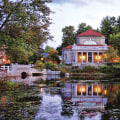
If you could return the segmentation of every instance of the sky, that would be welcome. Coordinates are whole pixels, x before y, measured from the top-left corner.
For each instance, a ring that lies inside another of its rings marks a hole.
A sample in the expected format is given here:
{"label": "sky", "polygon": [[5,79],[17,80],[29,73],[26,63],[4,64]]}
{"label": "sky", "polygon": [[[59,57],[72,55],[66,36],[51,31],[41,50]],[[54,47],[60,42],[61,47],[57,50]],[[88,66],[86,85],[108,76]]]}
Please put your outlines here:
{"label": "sky", "polygon": [[77,29],[79,24],[82,23],[86,23],[87,25],[91,25],[93,29],[101,28],[100,27],[100,25],[103,18],[107,16],[114,16],[117,18],[119,15],[120,17],[120,0],[53,0],[53,2],[48,4],[48,6],[54,13],[50,15],[51,20],[52,18],[52,23],[49,28],[49,30],[51,34],[54,38],[53,37],[53,41],[48,41],[46,45],[53,47],[55,49],[59,46],[61,45],[62,41],[62,29],[66,27],[71,25],[75,27],[75,31]]}

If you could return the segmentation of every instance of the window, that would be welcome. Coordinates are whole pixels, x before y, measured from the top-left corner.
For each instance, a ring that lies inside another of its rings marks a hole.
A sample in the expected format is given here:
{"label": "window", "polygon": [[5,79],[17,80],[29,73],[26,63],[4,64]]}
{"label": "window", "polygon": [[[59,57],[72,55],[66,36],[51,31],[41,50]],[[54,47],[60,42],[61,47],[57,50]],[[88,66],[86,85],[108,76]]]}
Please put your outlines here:
{"label": "window", "polygon": [[98,44],[94,41],[90,40],[89,41],[85,41],[84,44],[85,45],[96,45]]}

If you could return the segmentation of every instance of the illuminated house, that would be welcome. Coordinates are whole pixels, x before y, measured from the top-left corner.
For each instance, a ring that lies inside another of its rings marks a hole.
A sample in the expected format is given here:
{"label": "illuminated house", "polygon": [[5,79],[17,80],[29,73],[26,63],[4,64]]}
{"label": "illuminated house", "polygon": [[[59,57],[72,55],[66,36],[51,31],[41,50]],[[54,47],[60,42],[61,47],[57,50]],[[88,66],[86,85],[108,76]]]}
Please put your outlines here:
{"label": "illuminated house", "polygon": [[95,65],[104,64],[104,52],[109,49],[108,48],[107,44],[105,44],[105,39],[104,35],[101,34],[91,29],[89,30],[87,30],[87,31],[77,35],[76,40],[76,44],[70,45],[62,49],[62,59],[63,59],[65,64],[71,64],[73,66],[90,65]]}

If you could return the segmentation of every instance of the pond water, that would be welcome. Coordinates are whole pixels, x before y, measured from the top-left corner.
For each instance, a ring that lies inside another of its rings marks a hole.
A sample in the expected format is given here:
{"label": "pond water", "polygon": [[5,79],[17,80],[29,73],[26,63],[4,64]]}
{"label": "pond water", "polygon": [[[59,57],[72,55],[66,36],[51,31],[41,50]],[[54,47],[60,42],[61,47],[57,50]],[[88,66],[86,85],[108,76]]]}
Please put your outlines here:
{"label": "pond water", "polygon": [[38,77],[28,77],[23,79],[19,77],[6,79],[1,81],[8,81],[6,82],[1,82],[0,87],[0,120],[119,120],[120,118],[120,85],[119,78],[114,80],[115,79],[109,80],[111,79],[105,80],[67,80],[70,78],[60,78],[60,76],[42,76]]}

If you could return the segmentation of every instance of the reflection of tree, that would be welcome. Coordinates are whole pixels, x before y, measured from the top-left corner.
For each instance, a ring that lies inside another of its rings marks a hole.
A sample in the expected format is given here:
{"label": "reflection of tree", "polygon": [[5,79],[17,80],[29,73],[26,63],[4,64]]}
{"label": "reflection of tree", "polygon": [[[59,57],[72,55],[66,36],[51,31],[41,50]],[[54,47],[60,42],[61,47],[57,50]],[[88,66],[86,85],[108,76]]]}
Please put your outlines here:
{"label": "reflection of tree", "polygon": [[[3,102],[3,106],[0,102],[0,119],[8,120],[11,119],[9,120],[14,120],[19,119],[17,120],[24,119],[28,119],[33,120],[34,119],[36,114],[38,111],[40,103],[41,97],[37,95],[40,93],[40,90],[33,87],[30,87],[27,85],[28,86],[24,85],[20,85],[15,91],[13,90],[5,91],[0,95],[4,97],[2,97],[1,96],[1,100],[5,100]],[[5,96],[2,95],[7,95]]]}
{"label": "reflection of tree", "polygon": [[73,115],[72,104],[72,102],[68,100],[64,100],[64,103],[63,103],[61,115],[68,116],[69,116],[69,117]]}
{"label": "reflection of tree", "polygon": [[109,85],[108,88],[108,94],[107,92],[108,101],[106,107],[106,109],[102,116],[102,120],[110,119],[115,120],[116,119],[120,119],[120,113],[119,115],[120,109],[120,85],[119,84],[115,84],[113,85]]}

